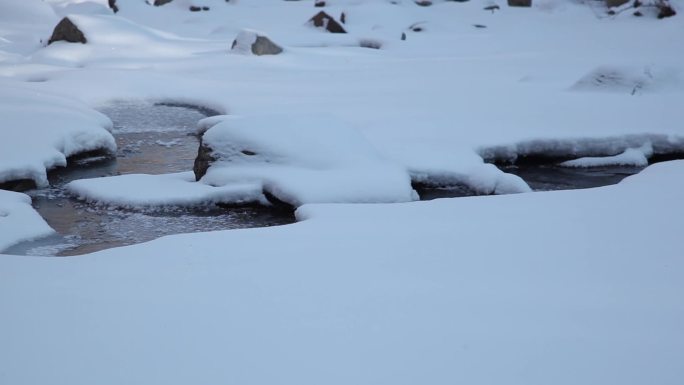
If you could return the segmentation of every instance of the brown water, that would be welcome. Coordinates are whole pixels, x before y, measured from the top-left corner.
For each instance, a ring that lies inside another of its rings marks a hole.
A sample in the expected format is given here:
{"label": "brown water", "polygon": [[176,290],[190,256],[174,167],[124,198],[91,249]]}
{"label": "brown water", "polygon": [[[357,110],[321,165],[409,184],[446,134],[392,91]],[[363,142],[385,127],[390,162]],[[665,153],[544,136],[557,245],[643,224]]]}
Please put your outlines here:
{"label": "brown water", "polygon": [[62,187],[72,180],[134,173],[159,174],[192,170],[193,163],[198,150],[198,141],[194,134],[197,120],[217,113],[207,109],[193,106],[145,103],[116,103],[99,109],[114,121],[113,133],[117,141],[118,149],[115,157],[101,154],[70,160],[68,167],[54,170],[49,173],[50,188],[27,191],[32,198],[34,207],[58,234],[34,241],[21,243],[8,249],[5,253],[27,255],[57,255],[62,256],[83,254],[109,248],[144,242],[163,236],[172,234],[282,225],[294,222],[293,212],[258,206],[224,208],[218,207],[146,209],[136,210],[106,207],[77,200],[69,195]]}

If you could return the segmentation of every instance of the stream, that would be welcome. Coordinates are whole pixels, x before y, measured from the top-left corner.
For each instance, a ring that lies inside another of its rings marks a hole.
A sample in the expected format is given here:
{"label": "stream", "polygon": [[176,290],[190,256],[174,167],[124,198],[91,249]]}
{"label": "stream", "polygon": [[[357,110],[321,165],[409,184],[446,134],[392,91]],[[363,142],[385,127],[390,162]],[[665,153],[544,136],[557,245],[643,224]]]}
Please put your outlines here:
{"label": "stream", "polygon": [[294,213],[256,205],[226,208],[218,207],[146,209],[130,209],[112,208],[77,200],[64,190],[64,185],[73,180],[135,173],[160,174],[192,170],[198,147],[198,140],[194,134],[197,121],[217,113],[208,109],[191,105],[152,103],[147,102],[135,103],[128,102],[109,105],[98,110],[113,120],[114,126],[112,132],[116,139],[118,148],[116,158],[101,154],[89,154],[71,159],[67,167],[55,169],[49,172],[50,188],[25,191],[32,198],[33,206],[57,233],[52,236],[15,245],[3,252],[8,254],[69,256],[89,253],[109,248],[139,243],[172,234],[281,225],[295,222]]}
{"label": "stream", "polygon": [[[77,200],[64,190],[64,185],[74,180],[135,173],[162,174],[192,170],[198,147],[195,129],[198,120],[218,113],[206,108],[183,104],[139,102],[118,102],[99,109],[115,123],[112,132],[116,139],[118,148],[116,156],[104,154],[86,154],[69,159],[68,166],[50,171],[48,175],[51,187],[26,191],[32,198],[33,206],[57,233],[48,237],[15,245],[3,252],[10,254],[52,256],[68,256],[89,253],[109,248],[135,244],[172,234],[272,226],[293,223],[295,219],[293,211],[255,205],[232,207],[170,208],[128,209],[114,208]],[[561,190],[596,187],[615,184],[628,176],[640,172],[643,168],[627,167],[565,168],[552,164],[527,164],[523,165],[496,165],[503,171],[521,176],[535,191]],[[430,186],[413,184],[422,200],[478,195],[466,185]]]}

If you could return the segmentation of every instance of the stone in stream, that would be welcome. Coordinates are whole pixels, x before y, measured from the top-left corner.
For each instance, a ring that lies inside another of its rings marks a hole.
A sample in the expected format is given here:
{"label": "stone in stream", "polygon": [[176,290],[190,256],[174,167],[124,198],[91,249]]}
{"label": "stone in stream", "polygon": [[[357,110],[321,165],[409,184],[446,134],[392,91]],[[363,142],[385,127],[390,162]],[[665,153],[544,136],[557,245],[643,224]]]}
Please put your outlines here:
{"label": "stone in stream", "polygon": [[54,30],[52,35],[48,42],[48,45],[53,43],[57,41],[64,41],[72,43],[80,43],[85,44],[87,41],[83,33],[68,17],[64,17],[57,25]]}
{"label": "stone in stream", "polygon": [[265,55],[274,55],[279,54],[284,51],[282,48],[273,42],[265,35],[255,31],[249,30],[242,30],[232,43],[231,50],[242,53],[250,53],[258,56]]}
{"label": "stone in stream", "polygon": [[323,11],[322,11],[312,17],[309,21],[311,23],[316,27],[322,28],[331,33],[346,33],[346,31],[341,24],[337,22],[334,18]]}

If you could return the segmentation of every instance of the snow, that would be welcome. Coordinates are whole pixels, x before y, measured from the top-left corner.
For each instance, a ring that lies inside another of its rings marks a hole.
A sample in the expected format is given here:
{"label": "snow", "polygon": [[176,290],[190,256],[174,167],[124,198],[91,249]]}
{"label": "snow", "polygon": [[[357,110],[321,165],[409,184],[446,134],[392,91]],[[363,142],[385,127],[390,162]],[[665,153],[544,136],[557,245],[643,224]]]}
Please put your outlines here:
{"label": "snow", "polygon": [[111,126],[111,121],[103,115],[83,105],[79,101],[50,92],[38,92],[30,88],[0,79],[0,122],[3,138],[0,142],[0,182],[18,179],[32,179],[39,187],[48,185],[46,170],[59,166],[65,166],[67,157],[92,150],[102,150],[113,152],[117,149],[114,139],[108,130]]}
{"label": "snow", "polygon": [[646,143],[645,145],[639,148],[630,148],[619,154],[613,156],[603,157],[585,157],[563,162],[559,165],[566,167],[586,167],[609,166],[629,166],[644,167],[648,165],[648,159],[653,155],[653,149],[650,143]]}
{"label": "snow", "polygon": [[[417,199],[417,194],[413,190],[408,172],[399,165],[384,158],[358,131],[331,115],[263,115],[254,117],[230,117],[203,132],[203,144],[212,150],[211,155],[215,160],[200,181],[213,186],[227,186],[237,183],[258,183],[268,192],[280,200],[296,206],[308,203],[343,203],[404,202]],[[209,121],[217,121],[215,117]]]}
{"label": "snow", "polygon": [[267,203],[262,194],[262,190],[260,184],[230,184],[219,187],[215,187],[200,183],[195,183],[195,178],[192,171],[172,174],[156,175],[132,174],[99,178],[77,180],[69,183],[66,188],[77,197],[84,200],[115,206],[130,208],[176,206],[180,207],[210,205],[218,203],[232,203],[236,204],[256,202]]}
{"label": "snow", "polygon": [[[262,199],[265,191],[297,207],[298,224],[277,227],[180,235],[73,258],[0,257],[0,384],[417,384],[681,384],[684,377],[684,320],[682,247],[684,162],[659,163],[613,187],[532,194],[525,182],[484,162],[534,156],[571,159],[573,165],[642,164],[651,156],[684,150],[683,72],[684,0],[671,0],[679,15],[664,20],[624,12],[609,17],[599,1],[537,0],[532,8],[508,8],[502,0],[438,1],[426,8],[407,0],[329,0],[325,10],[336,19],[344,11],[348,34],[329,34],[306,22],[320,10],[309,1],[255,0],[204,0],[210,11],[189,12],[190,0],[154,7],[141,0],[116,0],[121,12],[110,14],[103,0],[0,0],[0,181],[28,178],[46,186],[48,169],[65,165],[69,156],[92,150],[114,151],[110,120],[94,110],[115,100],[139,102],[175,101],[210,107],[228,115],[200,121],[199,130],[222,158],[199,183],[190,174],[131,175],[72,182],[69,189],[83,199],[121,207],[188,205]],[[22,194],[0,191],[0,250],[18,242],[53,233]],[[284,53],[267,58],[229,54],[232,41],[243,29],[259,30],[284,47]],[[411,182],[434,184],[463,183],[483,194],[516,194],[416,202]],[[88,44],[45,43],[62,16],[68,16],[85,32]],[[361,41],[382,42],[382,50],[360,48]],[[493,13],[482,9],[493,2],[502,7]]]}
{"label": "snow", "polygon": [[24,194],[0,190],[0,251],[19,242],[38,238],[52,234],[54,232],[40,216],[31,206],[31,201],[30,197]]}
{"label": "snow", "polygon": [[[3,382],[15,384],[46,383],[150,384],[220,383],[377,384],[453,383],[574,384],[580,383],[679,384],[684,373],[680,363],[684,345],[682,330],[684,261],[681,252],[683,161],[657,164],[615,186],[585,190],[520,194],[380,205],[305,205],[296,212],[301,222],[289,226],[165,237],[152,242],[73,258],[32,258],[7,256],[0,259],[0,305],[4,310],[0,333]],[[23,370],[39,363],[41,370]]]}

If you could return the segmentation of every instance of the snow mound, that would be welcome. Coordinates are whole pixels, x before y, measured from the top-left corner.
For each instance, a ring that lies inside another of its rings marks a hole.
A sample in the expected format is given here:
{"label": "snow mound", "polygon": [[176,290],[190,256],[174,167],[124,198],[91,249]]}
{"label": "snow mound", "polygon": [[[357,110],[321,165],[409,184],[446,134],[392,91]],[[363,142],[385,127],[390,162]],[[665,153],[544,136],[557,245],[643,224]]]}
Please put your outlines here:
{"label": "snow mound", "polygon": [[114,206],[131,208],[148,207],[166,207],[171,206],[184,207],[206,205],[221,203],[244,203],[255,202],[266,203],[259,185],[246,183],[240,184],[234,184],[217,187],[195,182],[193,172],[184,172],[171,174],[157,175],[133,174],[109,177],[79,180],[68,183],[66,188],[80,199]]}
{"label": "snow mound", "polygon": [[37,92],[19,83],[0,80],[0,125],[3,129],[3,137],[0,141],[0,182],[21,179],[32,179],[40,187],[48,184],[46,170],[59,166],[65,166],[67,157],[88,151],[101,150],[112,152],[116,151],[116,143],[108,130],[112,123],[107,117],[75,100],[45,92]]}
{"label": "snow mound", "polygon": [[0,190],[0,251],[1,251],[19,242],[38,238],[52,234],[54,231],[49,226],[31,206],[31,198],[24,194]]}
{"label": "snow mound", "polygon": [[267,192],[280,200],[296,206],[306,203],[339,202],[404,202],[414,200],[418,197],[411,187],[411,180],[406,170],[386,159],[356,130],[328,115],[267,115],[247,118],[227,118],[204,133],[202,146],[210,149],[213,161],[202,178],[203,183],[219,186],[235,183],[260,183]]}
{"label": "snow mound", "polygon": [[629,166],[644,167],[648,165],[648,160],[653,154],[653,149],[650,143],[647,143],[638,148],[630,148],[617,155],[605,157],[584,157],[577,159],[563,162],[559,165],[566,167],[586,168],[589,167],[614,166]]}

